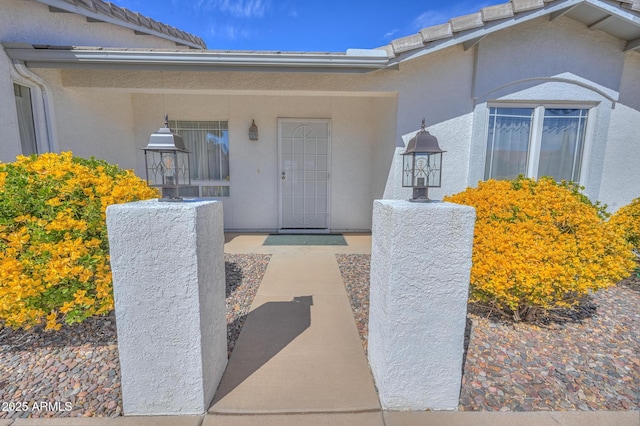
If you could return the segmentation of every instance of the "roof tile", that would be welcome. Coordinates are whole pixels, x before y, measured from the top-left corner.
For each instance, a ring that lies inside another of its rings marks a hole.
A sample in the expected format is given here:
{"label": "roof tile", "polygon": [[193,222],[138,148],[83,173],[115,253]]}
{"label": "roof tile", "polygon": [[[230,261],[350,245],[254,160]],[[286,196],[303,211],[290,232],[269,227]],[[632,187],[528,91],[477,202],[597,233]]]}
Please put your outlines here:
{"label": "roof tile", "polygon": [[138,19],[141,25],[150,29],[152,28],[150,20],[147,17],[140,14],[138,14]]}
{"label": "roof tile", "polygon": [[487,7],[481,9],[481,13],[483,21],[487,22],[502,19],[509,18],[514,16],[513,10],[511,2],[505,3]]}
{"label": "roof tile", "polygon": [[156,31],[161,32],[163,32],[163,28],[160,23],[154,20],[150,20],[151,28]]}
{"label": "roof tile", "polygon": [[94,2],[90,0],[76,0],[77,2],[78,3],[86,8],[91,10],[95,10]]}
{"label": "roof tile", "polygon": [[420,47],[425,46],[422,40],[422,36],[419,34],[409,36],[405,37],[394,40],[391,42],[394,52],[395,53],[399,53],[410,50]]}
{"label": "roof tile", "polygon": [[458,32],[466,30],[480,27],[484,25],[482,18],[482,14],[479,12],[476,13],[462,16],[451,19],[450,21],[453,32]]}
{"label": "roof tile", "polygon": [[101,1],[96,1],[94,0],[93,3],[95,10],[106,15],[111,16],[112,16],[111,9],[108,4]]}
{"label": "roof tile", "polygon": [[139,25],[140,23],[140,21],[138,17],[139,15],[125,8],[124,10],[126,17],[128,21]]}
{"label": "roof tile", "polygon": [[111,8],[111,15],[125,21],[127,20],[125,11],[123,9],[116,5],[112,4],[110,4]]}
{"label": "roof tile", "polygon": [[634,11],[640,12],[640,0],[634,0],[631,5],[630,9]]}
{"label": "roof tile", "polygon": [[424,42],[427,42],[440,39],[449,37],[453,35],[452,27],[450,23],[441,24],[433,26],[422,29],[420,32]]}
{"label": "roof tile", "polygon": [[[104,19],[117,25],[119,20],[123,23],[125,27],[131,28],[142,33],[147,33],[146,29],[159,33],[153,35],[171,39],[172,41],[181,40],[197,47],[206,48],[204,41],[199,37],[187,33],[180,30],[173,29],[167,25],[154,20],[127,9],[102,0],[61,0],[70,6],[62,5],[60,7],[70,12],[89,17],[100,19],[96,14],[104,16]],[[49,0],[35,0],[45,4],[51,4]]]}
{"label": "roof tile", "polygon": [[390,45],[386,45],[378,48],[377,49],[385,51],[388,57],[393,58],[391,57],[395,57],[395,54],[392,46]]}
{"label": "roof tile", "polygon": [[[452,18],[449,23],[437,25],[421,29],[418,34],[422,39],[424,43],[419,43],[418,35],[413,35],[404,37],[391,41],[390,45],[380,47],[385,50],[392,56],[396,53],[404,52],[409,50],[421,48],[427,43],[452,37],[455,33],[485,26],[489,22],[502,19],[512,18],[519,13],[544,8],[546,3],[560,2],[564,0],[510,0],[509,2],[483,8],[478,13]],[[624,9],[640,12],[640,0],[618,0],[617,3]]]}
{"label": "roof tile", "polygon": [[544,7],[544,0],[510,0],[513,5],[513,9],[515,13],[532,10]]}

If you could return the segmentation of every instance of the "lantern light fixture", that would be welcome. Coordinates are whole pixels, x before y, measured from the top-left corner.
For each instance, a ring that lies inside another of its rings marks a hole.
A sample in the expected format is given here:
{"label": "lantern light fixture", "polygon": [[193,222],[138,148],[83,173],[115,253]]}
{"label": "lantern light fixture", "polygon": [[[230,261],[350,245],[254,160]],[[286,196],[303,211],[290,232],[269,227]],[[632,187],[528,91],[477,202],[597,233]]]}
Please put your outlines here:
{"label": "lantern light fixture", "polygon": [[414,137],[410,139],[403,154],[403,170],[402,187],[413,187],[413,197],[408,201],[415,202],[429,202],[433,201],[428,198],[428,188],[437,188],[441,187],[442,154],[445,152],[439,146],[437,138],[429,133],[426,129],[425,122],[423,118],[421,128]]}
{"label": "lantern light fixture", "polygon": [[258,129],[256,123],[255,125],[255,120],[252,120],[252,123],[249,129],[249,140],[253,141],[257,141],[258,139]]}
{"label": "lantern light fixture", "polygon": [[151,134],[147,146],[143,149],[145,153],[145,166],[147,182],[149,186],[161,188],[163,197],[159,201],[168,201],[179,202],[184,200],[179,195],[179,191],[181,187],[185,187],[190,185],[189,151],[185,147],[183,139],[178,135],[171,132],[168,123],[168,115],[165,114],[165,127],[161,128],[156,132]]}

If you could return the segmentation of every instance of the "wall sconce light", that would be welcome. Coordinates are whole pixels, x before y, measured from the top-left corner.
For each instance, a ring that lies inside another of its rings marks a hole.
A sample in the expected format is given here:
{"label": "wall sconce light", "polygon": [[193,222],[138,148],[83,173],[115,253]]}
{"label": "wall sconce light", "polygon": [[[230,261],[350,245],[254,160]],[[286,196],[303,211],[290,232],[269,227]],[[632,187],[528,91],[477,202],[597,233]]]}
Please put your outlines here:
{"label": "wall sconce light", "polygon": [[255,123],[255,120],[252,120],[252,124],[249,129],[249,140],[253,141],[257,141],[258,139],[258,129]]}
{"label": "wall sconce light", "polygon": [[151,135],[147,146],[143,149],[145,153],[145,166],[148,184],[153,187],[157,187],[161,188],[163,197],[159,201],[182,201],[179,192],[180,187],[189,186],[190,181],[189,153],[186,149],[182,137],[171,132],[168,125],[168,116],[165,114],[165,127],[160,129]]}
{"label": "wall sconce light", "polygon": [[428,198],[428,187],[441,187],[441,177],[442,157],[443,151],[439,146],[437,138],[430,134],[425,127],[425,121],[423,118],[421,129],[408,143],[405,151],[403,154],[403,172],[402,187],[413,187],[413,198],[408,201],[415,202],[428,202],[433,201]]}

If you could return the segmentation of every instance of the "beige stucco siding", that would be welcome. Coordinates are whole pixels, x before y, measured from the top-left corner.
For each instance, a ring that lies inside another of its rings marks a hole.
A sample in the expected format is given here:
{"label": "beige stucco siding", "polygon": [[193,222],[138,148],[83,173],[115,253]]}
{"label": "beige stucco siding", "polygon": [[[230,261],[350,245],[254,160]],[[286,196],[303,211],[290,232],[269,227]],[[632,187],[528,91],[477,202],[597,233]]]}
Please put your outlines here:
{"label": "beige stucco siding", "polygon": [[[249,229],[272,230],[278,227],[278,159],[277,118],[326,118],[331,120],[332,135],[331,144],[332,163],[331,180],[331,228],[337,230],[368,230],[371,225],[371,206],[374,198],[379,198],[383,192],[393,143],[396,100],[394,96],[357,97],[337,96],[322,96],[186,95],[136,94],[86,89],[55,90],[55,106],[58,113],[58,138],[61,151],[70,150],[79,155],[86,156],[93,155],[135,170],[139,176],[144,176],[144,158],[141,149],[147,142],[149,135],[162,125],[163,116],[166,111],[173,120],[224,120],[229,122],[230,158],[230,184],[231,196],[222,198],[225,209],[225,226],[229,229]],[[254,118],[260,131],[260,141],[249,141],[247,131]],[[54,82],[53,75],[58,71],[41,72]]]}

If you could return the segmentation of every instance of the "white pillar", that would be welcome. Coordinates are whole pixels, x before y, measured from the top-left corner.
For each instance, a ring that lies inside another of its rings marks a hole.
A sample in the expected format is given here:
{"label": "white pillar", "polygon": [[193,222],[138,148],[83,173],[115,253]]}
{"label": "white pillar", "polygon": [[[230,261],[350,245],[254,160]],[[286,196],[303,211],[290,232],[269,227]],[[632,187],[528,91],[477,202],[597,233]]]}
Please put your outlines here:
{"label": "white pillar", "polygon": [[204,201],[175,203],[151,200],[139,202],[108,206],[107,220],[113,281],[124,415],[139,415],[203,414],[208,409],[227,363],[224,260],[223,255],[224,238],[222,204],[214,201]]}
{"label": "white pillar", "polygon": [[474,208],[448,203],[415,203],[398,200],[374,201],[372,241],[368,356],[383,410],[457,410],[460,391],[464,340],[475,214]]}

